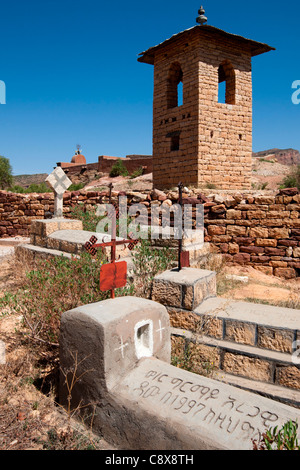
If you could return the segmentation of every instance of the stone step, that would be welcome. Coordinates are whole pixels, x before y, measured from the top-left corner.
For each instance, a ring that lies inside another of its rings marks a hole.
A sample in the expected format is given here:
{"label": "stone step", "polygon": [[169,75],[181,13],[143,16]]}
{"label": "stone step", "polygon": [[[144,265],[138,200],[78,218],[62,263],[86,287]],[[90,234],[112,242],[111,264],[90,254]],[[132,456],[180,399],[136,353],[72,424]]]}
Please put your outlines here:
{"label": "stone step", "polygon": [[174,337],[185,339],[185,351],[188,344],[192,356],[197,356],[197,363],[212,361],[217,368],[219,374],[228,374],[238,378],[243,378],[255,382],[263,384],[270,384],[288,390],[297,391],[300,395],[300,365],[294,364],[292,354],[270,350],[211,337],[176,328],[172,328],[171,332]]}
{"label": "stone step", "polygon": [[51,257],[57,257],[63,256],[70,259],[73,257],[77,257],[79,256],[70,253],[58,250],[37,246],[30,244],[18,245],[20,246],[15,247],[15,255],[20,259],[29,257],[31,259],[45,259]]}
{"label": "stone step", "polygon": [[[30,244],[24,244],[18,246],[14,248],[16,256],[20,258],[24,256],[27,257],[29,256],[31,259],[35,259],[40,258],[45,259],[49,257],[59,257],[63,256],[69,259],[74,258],[78,258],[80,254],[74,254],[67,252],[59,250],[53,249],[37,246]],[[133,276],[134,265],[132,260],[129,256],[129,258],[122,258],[122,261],[126,261],[128,269],[127,270],[128,274],[128,278],[132,278]]]}
{"label": "stone step", "polygon": [[286,388],[287,387],[278,386],[273,384],[265,383],[241,377],[226,373],[223,371],[215,374],[213,378],[219,381],[248,391],[253,392],[268,398],[276,400],[295,407],[300,408],[300,391]]}
{"label": "stone step", "polygon": [[238,301],[215,297],[206,300],[194,310],[195,319],[203,325],[203,333],[217,339],[221,339],[251,346],[256,346],[259,348],[291,354],[296,350],[297,341],[300,341],[300,310],[254,303]]}
{"label": "stone step", "polygon": [[[97,237],[98,243],[107,242],[111,241],[111,237],[109,235],[96,232],[77,230],[59,230],[47,236],[45,240],[45,244],[47,248],[54,249],[71,253],[79,254],[85,251],[84,245],[92,236]],[[116,247],[116,257],[124,258],[130,256],[130,252],[128,249],[127,245],[120,245]],[[111,248],[107,246],[104,250],[104,255],[110,257]],[[120,241],[122,239],[117,237],[117,241]]]}
{"label": "stone step", "polygon": [[156,276],[153,281],[152,300],[160,303],[167,307],[168,312],[170,308],[181,309],[192,311],[202,303],[206,299],[216,296],[216,273],[212,271],[190,268],[183,268],[180,272],[176,267],[175,269],[166,271]]}

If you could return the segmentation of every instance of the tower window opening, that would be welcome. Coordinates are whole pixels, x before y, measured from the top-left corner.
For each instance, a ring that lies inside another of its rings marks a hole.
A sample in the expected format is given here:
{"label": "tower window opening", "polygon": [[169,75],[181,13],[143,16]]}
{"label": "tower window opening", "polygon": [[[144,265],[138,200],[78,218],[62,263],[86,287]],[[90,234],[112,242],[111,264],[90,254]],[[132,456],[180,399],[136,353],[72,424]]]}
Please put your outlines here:
{"label": "tower window opening", "polygon": [[221,103],[231,104],[234,105],[235,103],[236,91],[236,85],[235,72],[233,66],[229,60],[225,60],[219,67],[218,72],[218,79],[219,83],[218,90],[218,102]]}
{"label": "tower window opening", "polygon": [[179,135],[175,135],[171,137],[171,151],[178,151],[180,147],[180,137]]}
{"label": "tower window opening", "polygon": [[183,73],[180,64],[177,62],[170,67],[167,86],[167,108],[174,108],[183,105]]}

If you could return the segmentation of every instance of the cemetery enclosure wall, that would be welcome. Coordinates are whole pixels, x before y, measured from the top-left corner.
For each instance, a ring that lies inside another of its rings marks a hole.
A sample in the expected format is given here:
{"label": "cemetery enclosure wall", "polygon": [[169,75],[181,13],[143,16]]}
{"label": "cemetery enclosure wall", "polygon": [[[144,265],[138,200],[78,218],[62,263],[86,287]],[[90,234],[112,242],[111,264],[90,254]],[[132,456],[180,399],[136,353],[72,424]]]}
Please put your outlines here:
{"label": "cemetery enclosure wall", "polygon": [[[201,193],[192,198],[187,198],[185,202],[194,203],[199,202],[204,204],[205,222],[205,241],[210,242],[216,252],[223,254],[227,263],[252,266],[265,273],[288,278],[296,277],[300,271],[300,191],[282,190],[279,194],[267,195],[251,195],[233,194],[226,198],[218,196],[205,197]],[[0,191],[0,238],[29,235],[31,220],[50,217],[54,210],[54,197],[53,193],[37,194],[17,194]],[[172,203],[178,202],[178,192],[163,193],[154,190],[146,193],[131,191],[127,193],[128,205],[139,202],[146,206],[150,211],[152,204],[159,204],[162,209],[169,208]],[[108,201],[107,192],[95,192],[76,191],[64,193],[64,217],[69,218],[72,207],[83,203],[88,209],[97,204]],[[119,193],[113,192],[113,201]]]}

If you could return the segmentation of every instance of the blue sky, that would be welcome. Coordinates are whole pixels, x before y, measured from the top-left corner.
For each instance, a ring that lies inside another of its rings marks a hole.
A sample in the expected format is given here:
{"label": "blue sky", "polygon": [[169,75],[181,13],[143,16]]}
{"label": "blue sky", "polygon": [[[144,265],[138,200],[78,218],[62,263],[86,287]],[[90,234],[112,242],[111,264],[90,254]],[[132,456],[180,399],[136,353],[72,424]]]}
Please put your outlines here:
{"label": "blue sky", "polygon": [[[0,4],[1,27],[0,31],[1,43],[0,79],[6,83],[6,105],[0,105],[0,154],[9,158],[15,174],[50,173],[58,161],[70,161],[78,144],[82,145],[82,151],[89,163],[96,162],[99,154],[124,157],[128,154],[152,154],[152,118],[153,66],[136,62],[139,53],[179,32],[196,25],[197,12],[202,2],[197,1],[161,0],[146,2],[134,0],[105,2],[97,0],[11,0],[7,3],[2,0]],[[277,1],[252,2],[203,0],[209,25],[274,46],[277,50],[253,58],[253,151],[276,147],[300,149],[300,106],[292,103],[292,82],[300,79],[300,36],[299,31],[300,3],[295,1],[284,3]]]}

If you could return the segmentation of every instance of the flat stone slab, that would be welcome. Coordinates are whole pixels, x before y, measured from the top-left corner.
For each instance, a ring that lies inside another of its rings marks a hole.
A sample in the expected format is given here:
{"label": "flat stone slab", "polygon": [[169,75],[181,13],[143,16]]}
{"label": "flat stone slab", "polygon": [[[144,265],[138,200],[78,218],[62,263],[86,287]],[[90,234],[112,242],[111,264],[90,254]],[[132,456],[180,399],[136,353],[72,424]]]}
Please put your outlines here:
{"label": "flat stone slab", "polygon": [[191,268],[184,268],[181,270],[175,269],[166,271],[156,276],[153,281],[152,299],[169,307],[181,308],[189,310],[194,310],[205,298],[216,296],[216,273],[211,271]]}
{"label": "flat stone slab", "polygon": [[[86,231],[80,230],[59,230],[49,235],[47,243],[48,248],[52,248],[59,249],[63,251],[70,252],[79,253],[85,250],[84,247],[85,243],[89,241],[92,236],[94,236],[98,239],[98,243],[106,243],[111,241],[111,237],[110,235],[97,232]],[[122,258],[130,256],[130,252],[127,245],[126,244],[122,245],[118,245],[116,248],[116,256]],[[103,249],[105,254],[110,260],[111,247],[106,247]],[[123,239],[118,237],[115,240],[120,241]]]}
{"label": "flat stone slab", "polygon": [[14,248],[17,257],[18,256],[27,255],[31,256],[35,258],[36,256],[41,258],[54,257],[58,257],[62,256],[66,257],[70,259],[73,257],[78,257],[75,255],[70,254],[72,253],[63,252],[58,250],[46,248],[29,244],[23,244],[25,245],[20,245]]}
{"label": "flat stone slab", "polygon": [[[96,232],[79,230],[59,230],[52,233],[48,238],[79,244],[83,245],[93,236],[97,237],[99,243],[101,243],[104,236],[105,238],[105,242],[111,241],[111,235]],[[123,240],[117,237],[116,240]]]}
{"label": "flat stone slab", "polygon": [[285,329],[296,330],[300,330],[300,310],[281,307],[277,307],[269,305],[238,301],[215,297],[206,300],[193,311],[197,314],[217,316],[219,318],[229,319],[253,323],[263,326]]}
{"label": "flat stone slab", "polygon": [[198,269],[190,268],[183,268],[180,272],[176,269],[163,272],[155,277],[155,280],[161,281],[170,282],[182,285],[193,285],[199,281],[207,280],[213,277],[215,277],[215,273],[211,271],[207,270]]}
{"label": "flat stone slab", "polygon": [[142,360],[137,367],[123,379],[113,392],[120,398],[131,400],[133,404],[146,412],[159,416],[166,426],[181,435],[178,439],[186,442],[186,449],[253,450],[252,439],[260,440],[261,434],[271,427],[280,426],[291,419],[300,421],[300,410],[295,409],[288,406],[233,387],[171,366],[156,359],[151,358]]}

